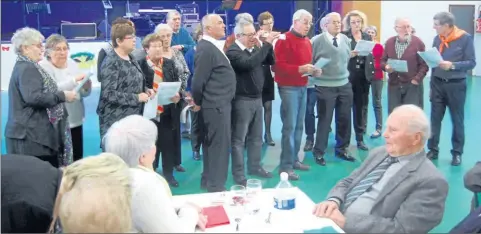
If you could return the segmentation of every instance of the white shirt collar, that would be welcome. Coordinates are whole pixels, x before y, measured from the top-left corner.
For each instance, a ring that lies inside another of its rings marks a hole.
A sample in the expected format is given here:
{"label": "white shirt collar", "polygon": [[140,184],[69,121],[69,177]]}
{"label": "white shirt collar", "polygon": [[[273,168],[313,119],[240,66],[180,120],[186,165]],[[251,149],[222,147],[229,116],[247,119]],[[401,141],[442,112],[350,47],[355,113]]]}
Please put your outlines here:
{"label": "white shirt collar", "polygon": [[202,37],[202,39],[210,42],[213,44],[219,49],[223,52],[223,48],[225,43],[225,41],[221,41],[214,38],[208,35],[204,34]]}
{"label": "white shirt collar", "polygon": [[253,50],[253,48],[248,48],[243,45],[239,40],[235,40],[235,43],[239,46],[242,51],[246,50],[246,49],[250,52],[254,51]]}
{"label": "white shirt collar", "polygon": [[329,32],[326,32],[326,35],[328,39],[329,39],[332,44],[335,37],[336,38],[337,43],[339,44],[341,39],[340,34],[337,34],[334,38],[333,34],[332,36]]}

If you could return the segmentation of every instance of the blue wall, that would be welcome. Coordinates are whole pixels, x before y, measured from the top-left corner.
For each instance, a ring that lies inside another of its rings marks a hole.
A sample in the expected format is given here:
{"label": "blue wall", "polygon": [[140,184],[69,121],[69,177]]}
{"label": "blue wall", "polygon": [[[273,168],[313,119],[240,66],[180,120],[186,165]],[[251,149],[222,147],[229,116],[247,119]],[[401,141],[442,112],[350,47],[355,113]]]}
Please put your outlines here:
{"label": "blue wall", "polygon": [[[98,23],[104,19],[104,13],[101,1],[75,1],[58,0],[54,1],[45,1],[51,5],[52,15],[41,15],[40,20],[42,26],[51,27],[59,27],[61,21],[67,21],[83,23],[90,22]],[[264,1],[244,1],[238,12],[234,11],[229,11],[229,23],[233,23],[235,15],[239,12],[247,12],[251,14],[256,18],[258,14],[264,11],[270,11],[273,15],[275,19],[275,27],[280,30],[286,30],[290,27],[291,23],[293,0]],[[1,2],[1,24],[2,40],[8,40],[15,30],[24,26],[24,21],[22,5],[22,1],[5,0]],[[141,8],[162,7],[166,9],[173,9],[178,4],[183,4],[192,3],[192,1],[145,1],[140,1]],[[113,11],[109,11],[110,17],[109,21],[117,17],[125,15],[125,5],[126,1],[120,0],[111,0],[114,7]],[[37,19],[35,14],[25,16],[27,25],[37,29]],[[196,1],[200,9],[200,17],[206,14],[207,5],[205,0]],[[220,6],[221,0],[208,0],[209,12]],[[132,4],[136,1],[130,1]],[[39,0],[35,2],[43,2]]]}

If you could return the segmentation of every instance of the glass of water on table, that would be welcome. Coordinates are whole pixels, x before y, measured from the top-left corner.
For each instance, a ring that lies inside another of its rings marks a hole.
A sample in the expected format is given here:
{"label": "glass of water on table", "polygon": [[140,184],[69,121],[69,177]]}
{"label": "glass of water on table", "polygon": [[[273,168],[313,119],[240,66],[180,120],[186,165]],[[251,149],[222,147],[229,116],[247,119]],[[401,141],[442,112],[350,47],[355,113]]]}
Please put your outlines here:
{"label": "glass of water on table", "polygon": [[252,215],[256,214],[259,212],[260,208],[260,194],[262,190],[262,183],[260,180],[256,179],[249,179],[246,184],[247,196],[247,205],[246,203],[247,208],[247,212]]}
{"label": "glass of water on table", "polygon": [[232,215],[236,223],[236,232],[239,232],[239,225],[243,217],[245,212],[246,194],[246,189],[244,186],[240,185],[235,185],[231,187],[232,203]]}

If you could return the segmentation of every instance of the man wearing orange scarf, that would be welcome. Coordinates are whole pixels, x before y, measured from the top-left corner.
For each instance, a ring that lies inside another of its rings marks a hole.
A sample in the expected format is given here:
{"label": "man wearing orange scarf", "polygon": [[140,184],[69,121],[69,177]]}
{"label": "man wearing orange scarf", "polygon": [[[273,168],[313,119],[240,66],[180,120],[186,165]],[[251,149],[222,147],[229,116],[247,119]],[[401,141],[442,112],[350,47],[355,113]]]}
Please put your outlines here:
{"label": "man wearing orange scarf", "polygon": [[436,67],[432,69],[430,101],[431,99],[431,120],[432,136],[428,142],[429,153],[426,156],[431,159],[437,159],[439,152],[439,144],[441,128],[441,123],[447,107],[450,113],[453,127],[452,138],[452,160],[451,165],[456,166],[460,165],[465,141],[464,120],[464,110],[467,86],[466,84],[467,72],[475,67],[476,63],[473,37],[469,34],[453,25],[455,20],[454,15],[448,12],[440,12],[433,17],[434,23],[434,28],[439,36],[434,37],[433,46],[437,48],[441,54],[443,61]]}

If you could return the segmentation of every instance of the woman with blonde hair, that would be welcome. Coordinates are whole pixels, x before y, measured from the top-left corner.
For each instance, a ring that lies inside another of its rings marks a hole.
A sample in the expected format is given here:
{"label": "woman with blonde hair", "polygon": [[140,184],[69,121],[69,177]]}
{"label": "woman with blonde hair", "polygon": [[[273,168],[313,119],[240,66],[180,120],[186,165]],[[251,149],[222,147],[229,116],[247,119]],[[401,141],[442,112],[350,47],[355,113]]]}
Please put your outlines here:
{"label": "woman with blonde hair", "polygon": [[348,69],[350,73],[349,80],[352,86],[353,94],[353,123],[358,149],[366,151],[368,148],[364,142],[363,137],[366,131],[367,119],[367,108],[369,100],[370,83],[372,79],[372,71],[366,63],[367,56],[359,56],[356,51],[354,51],[357,44],[360,40],[371,41],[371,37],[367,33],[363,32],[367,25],[367,17],[362,11],[353,10],[346,14],[343,20],[344,31],[342,33],[351,39],[351,45],[352,55],[348,65]]}
{"label": "woman with blonde hair", "polygon": [[38,63],[43,57],[44,50],[43,43],[44,37],[41,33],[34,29],[26,27],[16,31],[11,39],[15,52],[18,56],[11,77],[8,92],[9,107],[8,118],[5,128],[5,137],[7,153],[34,156],[51,163],[54,167],[65,166],[71,163],[73,157],[71,135],[64,102],[74,102],[77,98],[76,91],[59,90],[57,83]]}
{"label": "woman with blonde hair", "polygon": [[[128,168],[124,161],[114,154],[102,154],[80,160],[63,169],[54,168],[48,163],[34,157],[22,155],[2,155],[1,171],[2,181],[2,233],[44,233],[48,230],[57,232],[61,230],[58,220],[62,221],[64,232],[79,233],[126,232],[130,231],[130,222],[131,214],[130,209],[131,189]],[[93,221],[90,217],[97,217]]]}
{"label": "woman with blonde hair", "polygon": [[139,115],[131,115],[113,124],[105,136],[104,141],[104,146],[106,151],[120,156],[127,164],[130,168],[132,188],[132,215],[133,231],[140,233],[193,233],[198,226],[201,229],[205,229],[207,218],[202,215],[202,210],[196,206],[190,203],[182,204],[174,204],[172,200],[172,194],[167,181],[153,170],[153,163],[155,159],[157,132],[157,128],[153,122]]}

